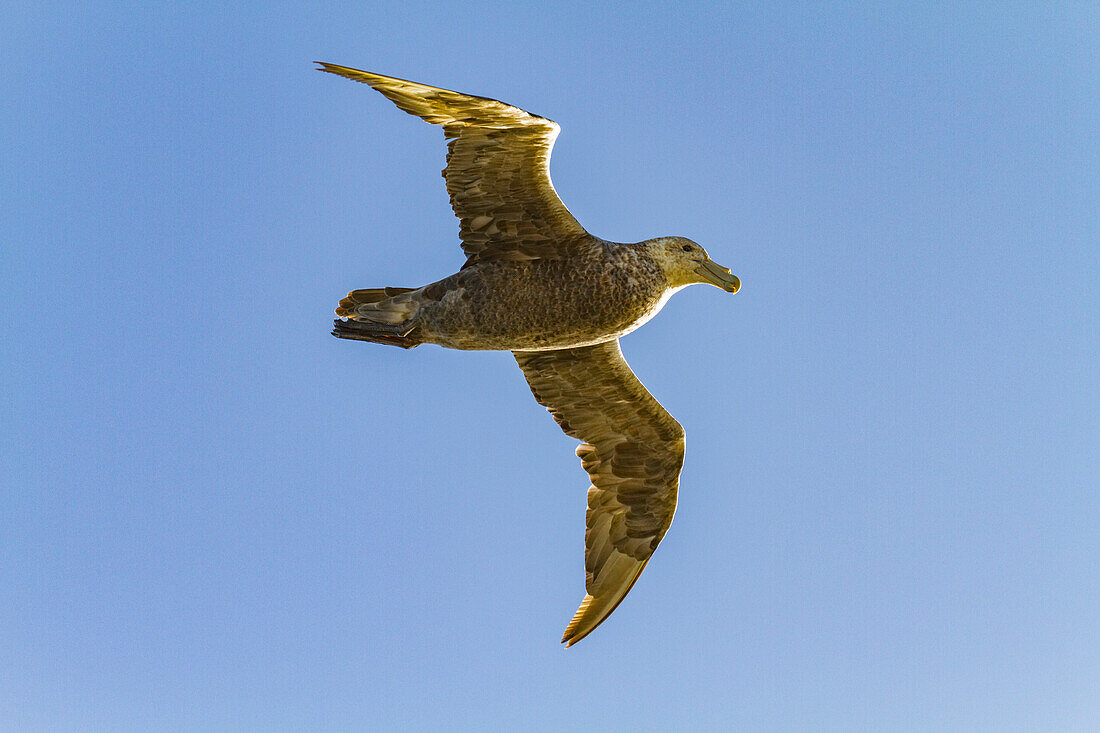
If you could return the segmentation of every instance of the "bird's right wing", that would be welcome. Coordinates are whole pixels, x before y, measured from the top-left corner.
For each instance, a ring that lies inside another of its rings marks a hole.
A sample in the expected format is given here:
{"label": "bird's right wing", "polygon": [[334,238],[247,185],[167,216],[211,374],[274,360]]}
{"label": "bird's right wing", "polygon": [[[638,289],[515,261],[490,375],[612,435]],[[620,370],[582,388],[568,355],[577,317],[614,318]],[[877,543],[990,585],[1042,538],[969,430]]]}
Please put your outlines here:
{"label": "bird's right wing", "polygon": [[452,207],[460,222],[460,235],[468,265],[485,259],[518,261],[567,257],[581,247],[591,246],[592,239],[559,198],[550,179],[549,164],[552,148],[560,129],[557,123],[502,102],[318,61],[322,70],[370,85],[403,110],[433,124],[442,125],[448,142],[447,165],[443,172]]}
{"label": "bird's right wing", "polygon": [[616,340],[593,346],[549,351],[513,352],[538,402],[547,408],[566,434],[583,441],[576,451],[591,479],[586,520],[586,596],[561,639],[569,646],[581,640],[607,618],[631,589],[672,522],[685,446],[683,429],[637,379],[628,366]]}

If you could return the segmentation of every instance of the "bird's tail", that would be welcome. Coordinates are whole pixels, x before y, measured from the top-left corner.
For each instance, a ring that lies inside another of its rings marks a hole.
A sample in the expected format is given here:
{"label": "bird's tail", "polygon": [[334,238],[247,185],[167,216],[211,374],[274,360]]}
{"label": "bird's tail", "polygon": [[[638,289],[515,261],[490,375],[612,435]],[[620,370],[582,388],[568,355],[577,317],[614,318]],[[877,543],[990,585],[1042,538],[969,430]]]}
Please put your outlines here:
{"label": "bird's tail", "polygon": [[342,338],[394,345],[409,349],[423,342],[416,335],[416,325],[412,321],[420,304],[415,297],[416,289],[396,287],[354,290],[342,299],[335,311],[337,316],[348,320],[334,320],[333,335]]}
{"label": "bird's tail", "polygon": [[[342,318],[354,318],[361,315],[368,315],[376,312],[389,314],[402,309],[394,308],[397,303],[384,303],[406,293],[414,292],[414,288],[390,287],[384,288],[361,289],[349,292],[347,296],[340,301],[339,305],[335,310],[336,315]],[[406,298],[401,305],[410,302],[412,298]]]}

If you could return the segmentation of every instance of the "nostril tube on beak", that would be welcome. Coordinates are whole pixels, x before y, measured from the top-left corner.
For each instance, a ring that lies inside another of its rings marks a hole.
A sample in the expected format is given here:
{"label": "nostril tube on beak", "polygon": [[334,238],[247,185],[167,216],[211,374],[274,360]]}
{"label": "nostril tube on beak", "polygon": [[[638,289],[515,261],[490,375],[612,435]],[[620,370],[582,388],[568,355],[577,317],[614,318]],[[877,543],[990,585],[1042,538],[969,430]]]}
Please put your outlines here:
{"label": "nostril tube on beak", "polygon": [[695,271],[703,277],[704,281],[728,292],[735,293],[740,289],[741,284],[740,280],[737,276],[733,275],[730,269],[723,267],[712,261],[706,259]]}

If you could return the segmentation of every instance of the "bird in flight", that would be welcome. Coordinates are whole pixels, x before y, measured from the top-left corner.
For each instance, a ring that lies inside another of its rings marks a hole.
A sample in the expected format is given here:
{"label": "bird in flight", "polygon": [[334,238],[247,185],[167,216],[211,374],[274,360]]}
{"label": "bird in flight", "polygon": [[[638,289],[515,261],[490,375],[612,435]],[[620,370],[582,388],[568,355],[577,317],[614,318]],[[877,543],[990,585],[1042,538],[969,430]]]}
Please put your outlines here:
{"label": "bird in flight", "polygon": [[688,238],[666,236],[631,244],[605,241],[586,232],[556,194],[549,173],[550,152],[560,129],[555,122],[502,102],[318,61],[319,69],[370,85],[406,112],[443,127],[449,153],[443,175],[467,260],[457,273],[420,288],[390,287],[354,290],[339,302],[333,332],[337,337],[409,348],[425,343],[466,350],[511,350],[534,395],[568,435],[581,441],[576,453],[589,477],[585,541],[586,595],[561,638],[568,647],[585,637],[610,615],[633,586],[672,522],[685,450],[684,429],[641,384],[623,358],[617,339],[651,320],[675,291],[694,283],[711,284],[733,294],[741,287],[738,277],[712,261],[702,247]]}

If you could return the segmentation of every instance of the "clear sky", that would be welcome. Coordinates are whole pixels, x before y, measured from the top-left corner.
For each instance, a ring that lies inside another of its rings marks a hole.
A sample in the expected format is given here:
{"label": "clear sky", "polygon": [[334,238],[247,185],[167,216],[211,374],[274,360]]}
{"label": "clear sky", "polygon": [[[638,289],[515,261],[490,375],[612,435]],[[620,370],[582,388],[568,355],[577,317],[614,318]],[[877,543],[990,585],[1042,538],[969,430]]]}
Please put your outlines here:
{"label": "clear sky", "polygon": [[[1094,3],[897,4],[839,11],[826,3],[697,4],[427,3],[20,4],[0,28],[0,283],[4,299],[0,374],[0,729],[16,731],[579,730],[1100,731],[1100,11]],[[624,242],[670,233],[695,238],[744,281],[740,294],[690,287],[622,346],[636,373],[688,431],[677,520],[634,590],[606,625],[568,652],[557,641],[582,597],[585,478],[568,439],[534,401],[510,354],[401,350],[331,338],[332,307],[350,288],[421,285],[456,271],[463,261],[441,177],[443,136],[364,86],[312,70],[316,58],[509,101],[562,124],[552,171],[559,194],[592,234]]]}

